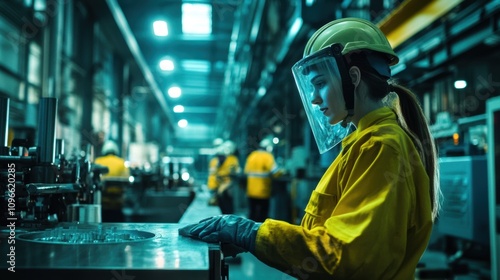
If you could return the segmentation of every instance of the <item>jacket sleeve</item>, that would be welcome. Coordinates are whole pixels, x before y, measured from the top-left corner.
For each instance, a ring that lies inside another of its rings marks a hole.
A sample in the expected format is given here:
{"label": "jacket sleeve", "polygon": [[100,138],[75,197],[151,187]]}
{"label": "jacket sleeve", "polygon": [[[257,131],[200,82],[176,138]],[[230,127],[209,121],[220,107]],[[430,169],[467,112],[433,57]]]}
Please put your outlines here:
{"label": "jacket sleeve", "polygon": [[413,205],[411,192],[406,182],[412,174],[402,176],[405,168],[401,153],[390,147],[379,142],[368,143],[342,167],[340,183],[342,191],[336,206],[331,215],[323,225],[317,226],[309,230],[303,227],[269,219],[262,224],[257,234],[255,255],[263,262],[282,271],[300,279],[390,279],[401,265],[404,258],[407,239],[407,231],[409,224],[409,214]]}

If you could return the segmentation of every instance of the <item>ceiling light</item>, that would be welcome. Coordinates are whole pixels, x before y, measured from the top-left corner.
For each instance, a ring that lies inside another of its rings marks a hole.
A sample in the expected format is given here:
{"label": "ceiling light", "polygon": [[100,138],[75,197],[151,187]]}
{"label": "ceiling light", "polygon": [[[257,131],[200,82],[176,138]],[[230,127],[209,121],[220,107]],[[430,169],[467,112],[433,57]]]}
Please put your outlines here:
{"label": "ceiling light", "polygon": [[454,82],[454,87],[457,89],[462,89],[466,87],[467,85],[466,81],[464,80],[458,80]]}
{"label": "ceiling light", "polygon": [[181,96],[181,88],[176,86],[173,86],[168,89],[168,95],[172,98],[177,98]]}
{"label": "ceiling light", "polygon": [[182,6],[182,30],[184,34],[208,35],[212,33],[212,6],[208,4],[200,4],[184,3]]}
{"label": "ceiling light", "polygon": [[168,35],[168,30],[167,23],[164,21],[161,20],[153,22],[153,26],[154,34],[157,36],[161,36],[163,37]]}
{"label": "ceiling light", "polygon": [[166,71],[170,71],[174,70],[174,64],[172,60],[168,59],[165,59],[161,60],[159,65],[161,70]]}
{"label": "ceiling light", "polygon": [[310,7],[317,1],[313,0],[306,0],[305,2],[306,6]]}
{"label": "ceiling light", "polygon": [[189,71],[207,73],[209,72],[211,68],[211,64],[209,61],[205,60],[183,60],[182,62],[181,60],[181,65],[184,70]]}
{"label": "ceiling light", "polygon": [[178,121],[178,126],[182,128],[187,127],[188,123],[187,120],[183,119],[182,119]]}
{"label": "ceiling light", "polygon": [[261,88],[260,86],[257,92],[257,94],[260,98],[261,97],[265,95],[267,91],[265,87],[261,86]]}
{"label": "ceiling light", "polygon": [[175,107],[174,105],[173,111],[176,113],[180,113],[184,112],[184,107],[181,105],[176,105]]}

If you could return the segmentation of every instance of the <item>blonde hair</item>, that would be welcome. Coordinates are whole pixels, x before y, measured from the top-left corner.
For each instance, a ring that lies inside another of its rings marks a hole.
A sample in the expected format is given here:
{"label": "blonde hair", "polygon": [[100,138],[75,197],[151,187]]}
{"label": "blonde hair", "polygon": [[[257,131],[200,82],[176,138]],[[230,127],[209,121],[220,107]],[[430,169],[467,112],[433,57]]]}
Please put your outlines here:
{"label": "blonde hair", "polygon": [[439,174],[437,152],[434,141],[430,132],[426,117],[415,94],[409,89],[396,83],[394,80],[389,80],[389,94],[384,98],[384,102],[395,111],[398,116],[398,122],[411,138],[417,148],[430,181],[430,194],[432,210],[432,217],[434,221],[437,217],[440,209],[441,195],[439,180]]}

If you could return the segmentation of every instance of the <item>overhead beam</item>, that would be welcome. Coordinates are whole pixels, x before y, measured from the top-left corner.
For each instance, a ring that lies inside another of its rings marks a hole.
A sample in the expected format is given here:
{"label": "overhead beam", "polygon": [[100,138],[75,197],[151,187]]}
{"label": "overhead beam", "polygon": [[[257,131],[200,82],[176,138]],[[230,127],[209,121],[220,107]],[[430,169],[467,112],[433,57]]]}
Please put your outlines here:
{"label": "overhead beam", "polygon": [[424,29],[462,2],[464,0],[407,0],[402,3],[393,11],[377,24],[388,39],[392,47],[396,48],[411,37]]}
{"label": "overhead beam", "polygon": [[167,104],[163,93],[160,89],[155,79],[151,70],[146,62],[137,42],[129,26],[124,14],[119,5],[117,0],[105,0],[117,25],[131,53],[142,72],[145,80],[146,80],[153,92],[169,123],[172,130],[175,130],[174,121],[171,108]]}

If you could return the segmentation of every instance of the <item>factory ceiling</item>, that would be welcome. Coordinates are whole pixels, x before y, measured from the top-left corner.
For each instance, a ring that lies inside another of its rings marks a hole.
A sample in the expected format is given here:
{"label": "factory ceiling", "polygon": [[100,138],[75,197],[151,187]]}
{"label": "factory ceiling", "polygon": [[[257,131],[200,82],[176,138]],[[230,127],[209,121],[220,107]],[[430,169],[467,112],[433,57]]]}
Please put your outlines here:
{"label": "factory ceiling", "polygon": [[[212,0],[198,1],[166,0],[109,0],[105,1],[87,1],[93,10],[99,10],[103,14],[97,15],[104,24],[103,18],[112,18],[117,25],[121,38],[141,70],[169,123],[164,125],[171,127],[174,133],[174,146],[207,147],[218,137],[226,139],[234,138],[238,131],[248,126],[263,126],[259,122],[268,117],[265,112],[257,115],[262,106],[270,112],[272,108],[265,108],[266,102],[271,102],[274,109],[281,110],[287,97],[273,97],[278,91],[272,89],[274,83],[280,78],[281,73],[291,80],[290,64],[288,60],[292,57],[294,61],[301,56],[301,41],[315,26],[333,18],[336,4],[326,1],[318,1],[321,5],[316,9],[328,11],[309,15],[309,20],[304,20],[303,1],[293,1]],[[208,4],[211,14],[207,22],[203,22],[201,13],[197,18],[189,20],[183,19],[183,12],[186,8],[185,3],[192,5],[197,4]],[[184,30],[191,23],[198,27],[209,27],[212,31],[207,35],[193,35]],[[153,25],[154,21],[164,21],[168,28],[168,36],[158,36],[154,34]],[[161,63],[162,59],[171,59],[174,70],[163,70]],[[180,87],[181,96],[174,98],[168,95],[171,87]],[[180,128],[177,123],[184,118],[188,122],[187,127]],[[183,112],[174,112],[179,104],[183,106]],[[101,10],[106,10],[109,15],[105,15]],[[320,9],[326,5],[330,9]]]}
{"label": "factory ceiling", "polygon": [[[294,62],[301,58],[303,47],[307,39],[318,27],[335,18],[352,16],[366,18],[376,23],[391,17],[393,19],[385,24],[402,24],[415,14],[400,12],[403,18],[398,20],[394,8],[403,8],[418,1],[404,1],[405,5],[399,5],[395,0],[392,7],[385,7],[384,1],[370,1],[370,6],[362,6],[363,1],[335,1],[319,0],[315,1],[279,0],[256,1],[250,0],[201,0],[193,1],[171,0],[108,0],[104,1],[86,1],[95,10],[107,10],[117,27],[124,43],[136,61],[169,123],[164,125],[173,129],[173,146],[208,147],[216,137],[233,139],[241,136],[241,132],[257,128],[265,128],[284,115],[300,112],[299,100],[290,70]],[[183,19],[183,12],[187,7],[182,4],[208,4],[210,15],[205,23],[200,13],[194,20]],[[209,35],[189,35],[185,29],[190,24],[211,29]],[[164,21],[168,28],[168,36],[155,36],[153,28],[154,21]],[[174,70],[164,70],[160,62],[164,59],[171,59]],[[170,87],[179,87],[182,94],[174,99],[168,93]],[[188,123],[187,127],[180,128],[177,123],[184,118]],[[183,106],[183,112],[175,112],[177,104]],[[400,50],[407,50],[404,43]],[[453,5],[463,2],[456,0]],[[402,35],[395,33],[398,39]]]}

